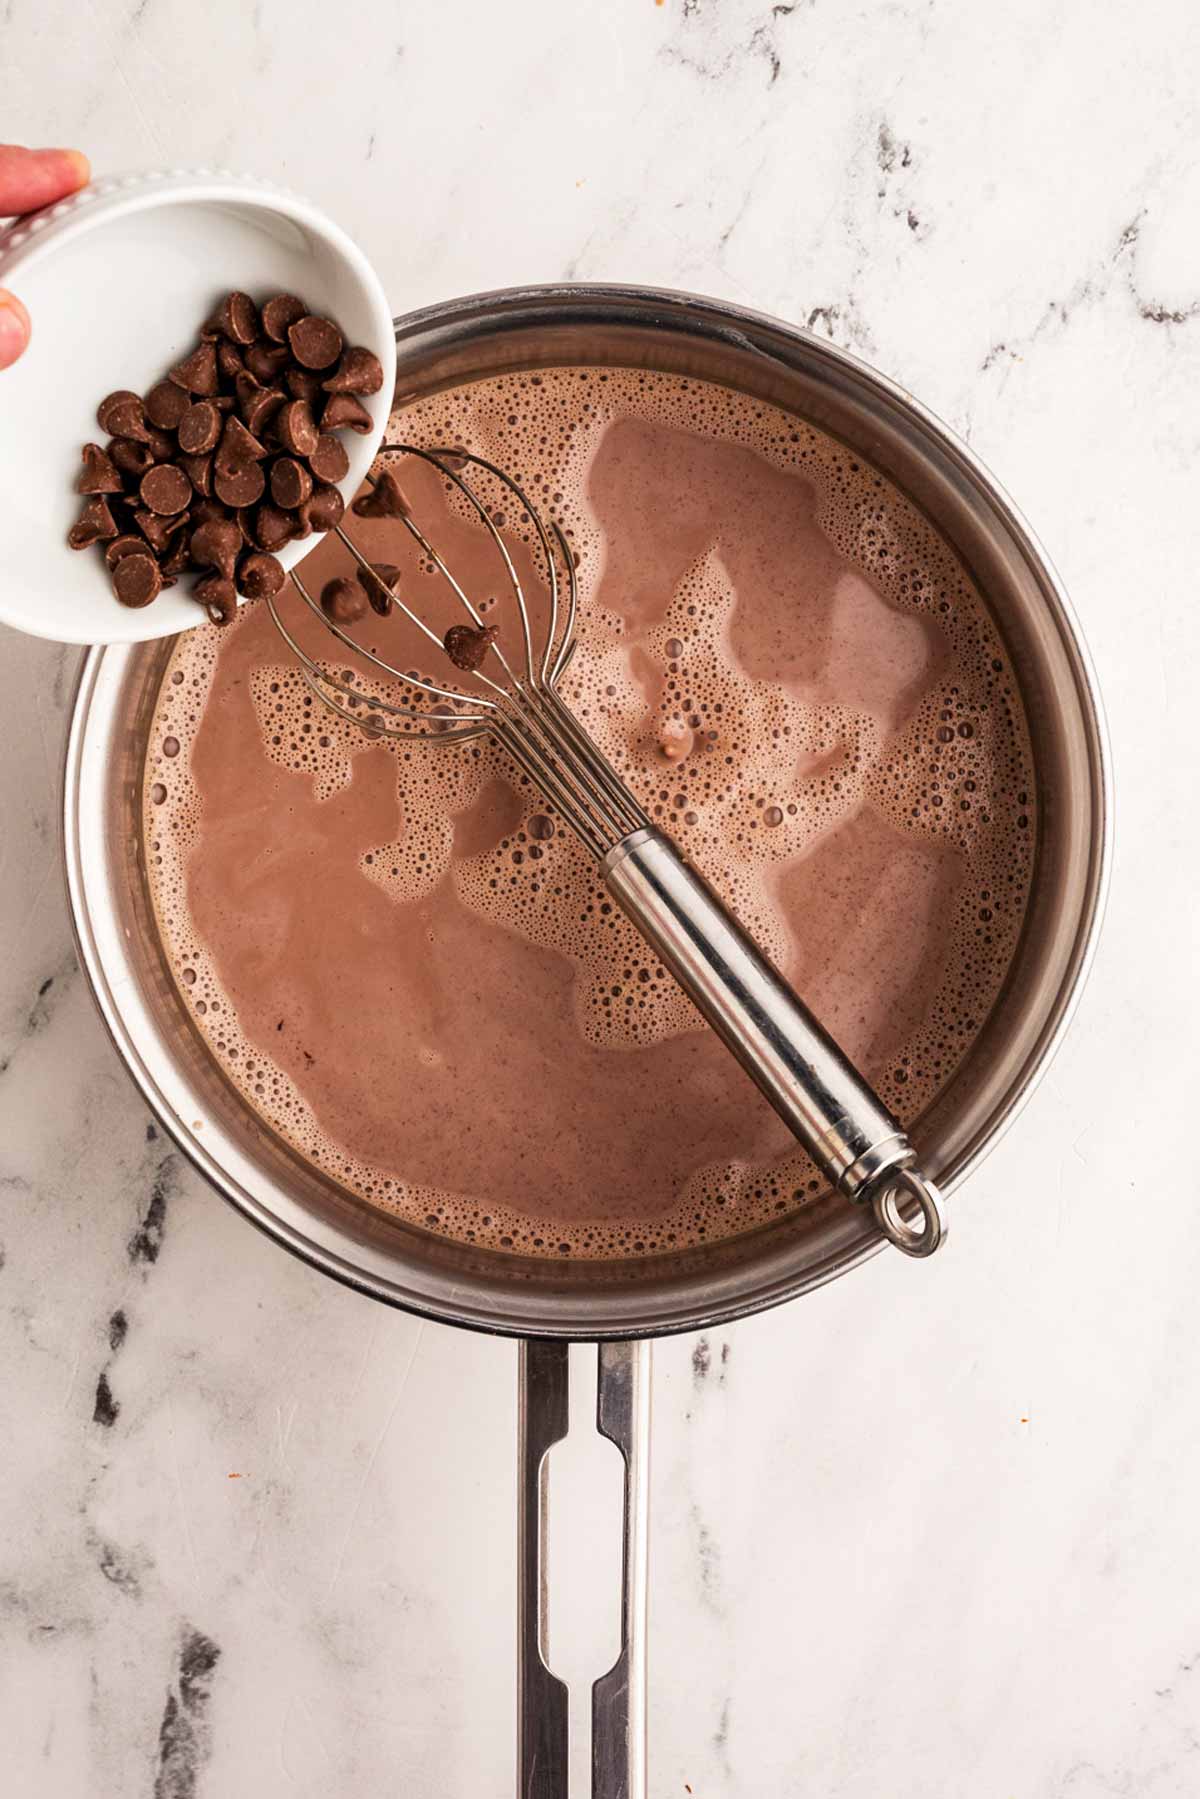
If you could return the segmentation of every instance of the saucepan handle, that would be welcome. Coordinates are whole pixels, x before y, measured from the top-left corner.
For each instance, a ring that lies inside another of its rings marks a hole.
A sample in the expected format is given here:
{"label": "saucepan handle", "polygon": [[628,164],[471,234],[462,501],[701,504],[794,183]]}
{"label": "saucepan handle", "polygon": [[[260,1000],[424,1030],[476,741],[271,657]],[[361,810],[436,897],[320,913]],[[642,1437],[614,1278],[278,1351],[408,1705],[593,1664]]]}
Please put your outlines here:
{"label": "saucepan handle", "polygon": [[[624,1460],[621,1648],[614,1665],[594,1683],[592,1695],[592,1799],[646,1799],[646,1611],[650,1344],[638,1341],[600,1345],[596,1428],[616,1445]],[[518,1726],[518,1799],[569,1799],[568,1686],[551,1672],[546,1655],[546,1455],[567,1433],[569,1421],[569,1344],[557,1341],[523,1341],[520,1351]]]}

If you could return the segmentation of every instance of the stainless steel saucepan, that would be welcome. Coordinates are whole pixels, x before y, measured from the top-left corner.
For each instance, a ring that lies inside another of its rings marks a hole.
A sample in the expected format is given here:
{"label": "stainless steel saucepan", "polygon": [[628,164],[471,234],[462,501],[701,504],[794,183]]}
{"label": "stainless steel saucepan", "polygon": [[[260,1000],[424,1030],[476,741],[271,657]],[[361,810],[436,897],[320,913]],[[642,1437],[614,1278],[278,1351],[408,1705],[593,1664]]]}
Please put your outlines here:
{"label": "stainless steel saucepan", "polygon": [[[160,947],[141,860],[140,789],[144,740],[171,643],[92,650],[82,667],[66,752],[64,815],[67,882],[82,961],[115,1045],[151,1109],[181,1150],[250,1221],[318,1268],[373,1297],[446,1322],[521,1339],[519,1789],[522,1799],[561,1799],[567,1789],[567,1692],[541,1659],[545,1453],[567,1430],[567,1352],[572,1339],[600,1343],[598,1425],[625,1456],[625,1571],[621,1657],[593,1689],[594,1799],[634,1799],[645,1792],[644,1674],[645,1478],[650,1337],[711,1327],[789,1299],[849,1270],[885,1246],[871,1215],[832,1194],[741,1238],[642,1260],[585,1262],[542,1260],[443,1240],[370,1208],[308,1165],[243,1106],[188,1019]],[[925,1170],[952,1195],[1018,1113],[1066,1028],[1096,941],[1107,871],[1111,800],[1103,722],[1089,661],[1062,587],[1019,513],[967,448],[900,388],[836,347],[771,319],[701,298],[629,288],[568,286],[511,290],[454,301],[396,321],[400,398],[514,369],[570,364],[647,367],[722,383],[797,413],[873,463],[925,510],[971,571],[1003,635],[1023,693],[1040,789],[1040,831],[1029,913],[1004,990],[966,1060],[910,1131]]]}

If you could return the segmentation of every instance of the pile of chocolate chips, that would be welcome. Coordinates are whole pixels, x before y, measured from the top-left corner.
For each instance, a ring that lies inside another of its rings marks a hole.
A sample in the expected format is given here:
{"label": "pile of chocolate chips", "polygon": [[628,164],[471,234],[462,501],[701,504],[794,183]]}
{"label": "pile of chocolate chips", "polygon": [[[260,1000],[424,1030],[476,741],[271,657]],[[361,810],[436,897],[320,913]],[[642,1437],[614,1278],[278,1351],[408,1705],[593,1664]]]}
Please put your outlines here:
{"label": "pile of chocolate chips", "polygon": [[345,507],[337,484],[348,473],[349,457],[337,433],[349,429],[366,434],[373,421],[358,397],[378,393],[384,379],[379,359],[368,348],[344,348],[342,333],[331,320],[313,315],[295,295],[276,295],[258,309],[247,294],[233,291],[202,330],[196,348],[143,397],[124,389],[108,394],[96,415],[109,442],[84,444],[77,488],[88,500],[67,540],[74,549],[102,544],[115,595],[124,606],[143,607],[188,570],[202,574],[193,594],[215,624],[226,624],[235,613],[238,591],[252,599],[278,591],[285,576],[275,554],[289,541],[338,525]]}

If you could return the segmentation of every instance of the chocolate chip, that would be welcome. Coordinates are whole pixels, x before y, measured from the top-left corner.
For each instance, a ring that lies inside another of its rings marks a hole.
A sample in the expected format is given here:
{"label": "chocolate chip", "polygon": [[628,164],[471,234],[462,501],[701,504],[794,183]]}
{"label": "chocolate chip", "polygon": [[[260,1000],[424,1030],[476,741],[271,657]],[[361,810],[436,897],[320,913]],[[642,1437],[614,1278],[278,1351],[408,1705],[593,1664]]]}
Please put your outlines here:
{"label": "chocolate chip", "polygon": [[321,608],[332,621],[340,625],[352,624],[364,617],[367,610],[367,598],[353,580],[345,577],[338,577],[325,584],[320,597]]}
{"label": "chocolate chip", "polygon": [[175,430],[189,404],[187,393],[177,384],[167,378],[155,384],[149,391],[145,400],[145,413],[151,424],[161,430]]}
{"label": "chocolate chip", "polygon": [[241,416],[249,431],[259,433],[266,429],[286,400],[286,394],[276,387],[263,387],[255,383],[253,392],[248,392],[241,402]]}
{"label": "chocolate chip", "polygon": [[84,495],[118,493],[122,491],[123,485],[120,473],[107,453],[96,443],[85,443],[81,450],[82,468],[76,483],[76,491]]}
{"label": "chocolate chip", "polygon": [[121,557],[112,570],[112,584],[115,595],[122,605],[131,608],[143,608],[156,598],[162,587],[162,576],[157,561],[144,551]]}
{"label": "chocolate chip", "polygon": [[164,578],[173,578],[184,572],[190,565],[190,528],[186,525],[178,530],[172,539],[165,555],[160,558],[160,567]]}
{"label": "chocolate chip", "polygon": [[322,370],[336,362],[342,350],[343,342],[341,332],[330,320],[314,315],[307,315],[290,326],[287,334],[293,357],[303,368]]}
{"label": "chocolate chip", "polygon": [[206,341],[200,343],[192,354],[170,370],[169,379],[186,391],[201,397],[211,398],[218,393],[218,375],[215,349],[212,342]]}
{"label": "chocolate chip", "polygon": [[177,522],[175,518],[160,514],[148,509],[138,509],[133,514],[134,522],[154,551],[161,552],[165,550]]}
{"label": "chocolate chip", "polygon": [[236,508],[255,504],[265,491],[266,481],[264,471],[258,462],[251,461],[237,464],[231,467],[223,466],[219,459],[214,464],[213,486],[217,497],[227,505]]}
{"label": "chocolate chip", "polygon": [[284,547],[296,533],[294,519],[269,502],[258,507],[255,524],[255,539],[260,548],[268,552],[274,552]]}
{"label": "chocolate chip", "polygon": [[234,410],[236,403],[235,396],[226,394],[218,394],[212,402],[221,414],[229,414]]}
{"label": "chocolate chip", "polygon": [[221,575],[211,575],[198,582],[193,591],[195,597],[204,607],[211,622],[219,626],[225,626],[232,620],[237,608],[237,597],[232,579]]}
{"label": "chocolate chip", "polygon": [[143,504],[153,512],[164,515],[177,514],[186,508],[192,496],[191,484],[183,468],[170,464],[157,464],[143,476],[139,490]]}
{"label": "chocolate chip", "polygon": [[284,379],[289,390],[293,397],[306,400],[311,406],[315,406],[322,395],[320,374],[291,365],[285,372]]}
{"label": "chocolate chip", "polygon": [[115,410],[123,415],[128,403],[133,403],[140,411],[142,404],[139,396],[131,390],[114,390],[103,399],[98,406],[96,416],[102,430],[107,436],[128,435],[118,431],[109,421]]}
{"label": "chocolate chip", "polygon": [[112,437],[128,439],[143,443],[149,441],[142,401],[135,395],[112,395],[103,402],[97,413],[97,417],[103,429]]}
{"label": "chocolate chip", "polygon": [[261,340],[246,350],[244,358],[247,370],[264,384],[270,384],[290,360],[286,346],[268,343]]}
{"label": "chocolate chip", "polygon": [[79,518],[68,534],[68,543],[73,549],[80,550],[98,542],[115,538],[119,533],[107,501],[98,495],[89,500]]}
{"label": "chocolate chip", "polygon": [[302,400],[294,400],[285,405],[278,414],[274,422],[279,441],[292,454],[304,457],[310,456],[317,446],[319,435],[308,404]]}
{"label": "chocolate chip", "polygon": [[401,572],[394,564],[378,563],[365,568],[360,565],[356,571],[356,578],[363,589],[373,610],[381,616],[387,617],[393,608],[393,598],[388,589],[394,589],[399,583]]}
{"label": "chocolate chip", "polygon": [[276,296],[264,303],[261,314],[263,330],[269,338],[280,343],[286,342],[289,327],[306,315],[306,309],[303,302],[294,295],[284,294]]}
{"label": "chocolate chip", "polygon": [[252,344],[258,334],[259,324],[257,310],[249,296],[239,290],[230,293],[222,303],[212,321],[227,338],[240,345]]}
{"label": "chocolate chip", "polygon": [[332,484],[341,481],[349,471],[349,459],[346,449],[337,437],[329,433],[322,433],[318,438],[316,446],[309,456],[309,463],[313,473],[319,481]]}
{"label": "chocolate chip", "polygon": [[475,672],[479,670],[498,634],[498,628],[494,626],[478,627],[465,624],[456,624],[447,631],[443,640],[443,646],[451,662],[458,668],[467,672]]}
{"label": "chocolate chip", "polygon": [[353,512],[360,517],[398,517],[407,516],[410,510],[393,474],[385,469],[375,480],[373,485],[357,496],[352,505]]}
{"label": "chocolate chip", "polygon": [[185,454],[180,457],[180,465],[184,470],[197,494],[207,497],[212,493],[212,454],[197,454]]}
{"label": "chocolate chip", "polygon": [[321,419],[321,428],[324,432],[349,428],[361,434],[369,433],[374,423],[370,414],[353,395],[336,393],[328,397]]}
{"label": "chocolate chip", "polygon": [[230,416],[226,421],[218,457],[218,465],[224,464],[230,467],[234,464],[260,460],[266,456],[267,452],[264,446],[238,418]]}
{"label": "chocolate chip", "polygon": [[243,357],[236,344],[223,340],[217,344],[216,352],[219,374],[226,381],[233,381],[239,373],[244,371],[245,365]]}
{"label": "chocolate chip", "polygon": [[238,571],[238,584],[242,593],[249,598],[259,598],[275,594],[283,584],[285,577],[283,569],[274,556],[258,551],[252,551],[242,558]]}
{"label": "chocolate chip", "polygon": [[146,445],[154,461],[161,462],[173,460],[177,453],[177,445],[171,436],[157,428],[147,427],[147,436]]}
{"label": "chocolate chip", "polygon": [[228,510],[217,500],[206,496],[194,501],[189,511],[189,521],[193,531],[201,525],[216,519],[226,519]]}
{"label": "chocolate chip", "polygon": [[147,444],[125,439],[116,439],[110,444],[108,452],[113,462],[123,475],[137,482],[155,460]]}
{"label": "chocolate chip", "polygon": [[211,568],[227,578],[232,578],[241,542],[241,533],[233,519],[226,517],[207,521],[192,533],[190,543],[191,559],[197,566]]}
{"label": "chocolate chip", "polygon": [[127,533],[123,533],[106,544],[104,553],[107,564],[111,568],[123,557],[130,554],[144,554],[146,550],[146,540],[142,537]]}
{"label": "chocolate chip", "polygon": [[336,487],[323,485],[315,487],[311,496],[298,510],[298,517],[306,528],[323,533],[339,524],[344,514],[345,506],[340,490]]}
{"label": "chocolate chip", "polygon": [[383,384],[383,369],[379,358],[370,350],[360,346],[346,350],[335,373],[322,383],[326,391],[331,394],[373,395],[381,389]]}
{"label": "chocolate chip", "polygon": [[253,550],[257,548],[255,536],[255,508],[251,506],[236,509],[235,517],[244,545],[249,549]]}
{"label": "chocolate chip", "polygon": [[303,504],[310,496],[313,485],[312,478],[307,468],[301,462],[289,457],[280,457],[272,467],[270,481],[272,498],[279,507],[292,510]]}
{"label": "chocolate chip", "polygon": [[220,438],[222,426],[221,415],[215,405],[209,400],[203,400],[190,405],[180,420],[177,435],[180,450],[190,455],[202,454],[212,450]]}

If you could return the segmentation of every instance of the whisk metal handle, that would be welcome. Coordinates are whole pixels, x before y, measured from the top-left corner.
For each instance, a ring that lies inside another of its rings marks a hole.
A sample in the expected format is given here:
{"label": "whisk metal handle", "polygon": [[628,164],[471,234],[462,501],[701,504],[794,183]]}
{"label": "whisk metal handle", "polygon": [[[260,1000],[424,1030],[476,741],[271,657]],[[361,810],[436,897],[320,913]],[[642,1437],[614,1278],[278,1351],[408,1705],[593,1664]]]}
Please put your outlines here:
{"label": "whisk metal handle", "polygon": [[927,1255],[937,1248],[946,1232],[938,1189],[913,1168],[914,1152],[904,1132],[835,1043],[705,881],[661,832],[642,828],[621,839],[600,863],[606,886],[799,1141],[831,1180],[853,1200],[870,1200],[882,1232],[907,1254]]}

